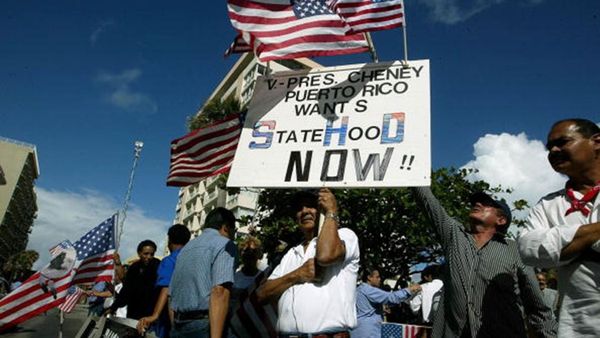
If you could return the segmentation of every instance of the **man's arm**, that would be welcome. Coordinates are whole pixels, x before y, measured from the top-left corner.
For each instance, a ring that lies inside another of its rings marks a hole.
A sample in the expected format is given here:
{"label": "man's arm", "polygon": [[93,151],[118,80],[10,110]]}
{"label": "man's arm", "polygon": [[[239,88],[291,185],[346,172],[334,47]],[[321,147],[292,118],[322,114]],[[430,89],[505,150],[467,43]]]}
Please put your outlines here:
{"label": "man's arm", "polygon": [[543,296],[533,270],[531,267],[526,267],[523,263],[519,261],[519,265],[517,270],[519,286],[522,300],[525,312],[530,325],[537,335],[537,337],[556,337],[558,325],[552,314],[552,310],[544,303]]}
{"label": "man's arm", "polygon": [[160,315],[168,301],[168,287],[162,287],[160,293],[151,316],[144,317],[138,320],[137,329],[140,334],[143,334],[148,327],[159,318]]}
{"label": "man's arm", "polygon": [[379,304],[399,304],[404,301],[410,298],[412,294],[413,294],[421,290],[420,285],[416,284],[412,284],[409,288],[406,288],[391,292],[388,292],[378,288],[374,287],[367,287],[364,289],[365,295],[369,301]]}
{"label": "man's arm", "polygon": [[210,334],[211,338],[221,338],[223,332],[225,321],[227,315],[229,303],[231,283],[228,283],[223,285],[217,285],[212,288],[209,301],[209,312]]}
{"label": "man's arm", "polygon": [[561,261],[568,261],[575,258],[589,249],[600,239],[600,222],[599,222],[589,224],[580,226],[577,230],[571,242],[564,246],[561,251],[560,258]]}
{"label": "man's arm", "polygon": [[[213,284],[211,290],[209,298],[209,318],[211,337],[216,338],[221,338],[223,331],[229,305],[230,292],[234,279],[234,272],[235,262],[237,255],[237,249],[235,245],[232,241],[228,241],[223,250],[217,253],[213,262],[211,269],[212,280]],[[200,270],[198,273],[202,273]]]}
{"label": "man's arm", "polygon": [[114,294],[108,290],[102,291],[91,290],[91,291],[85,293],[89,296],[93,296],[97,297],[106,298],[110,297]]}
{"label": "man's arm", "polygon": [[129,301],[130,290],[130,284],[133,282],[130,279],[131,273],[126,274],[122,284],[123,285],[119,293],[115,292],[114,301],[110,308],[110,313],[115,313],[118,308],[128,305]]}
{"label": "man's arm", "polygon": [[175,260],[171,255],[162,260],[158,268],[156,286],[160,288],[159,296],[158,296],[152,315],[142,318],[138,321],[137,328],[139,333],[143,334],[148,327],[159,318],[165,307],[168,303],[169,293],[169,287],[175,267]]}
{"label": "man's arm", "polygon": [[313,281],[315,278],[315,259],[310,259],[297,269],[281,277],[265,281],[257,290],[257,298],[260,303],[265,303],[271,301],[275,301],[288,289],[294,285]]}
{"label": "man's arm", "polygon": [[434,195],[429,187],[411,187],[411,190],[417,201],[433,223],[435,230],[440,237],[443,248],[447,247],[452,236],[452,231],[454,220],[450,217]]}
{"label": "man's arm", "polygon": [[328,266],[334,264],[343,260],[346,253],[346,249],[344,243],[340,238],[338,232],[338,220],[337,222],[338,209],[337,202],[334,196],[328,188],[320,188],[318,200],[320,209],[325,215],[325,219],[321,227],[317,240],[316,253],[316,261],[319,266]]}
{"label": "man's arm", "polygon": [[547,215],[543,205],[540,202],[532,208],[529,214],[524,227],[520,232],[518,236],[518,244],[519,252],[525,264],[543,268],[555,267],[567,264],[577,257],[585,255],[587,259],[600,261],[594,254],[587,254],[594,252],[591,248],[600,237],[600,223],[593,223],[585,225],[576,225],[566,226],[558,224],[552,224]]}
{"label": "man's arm", "polygon": [[119,280],[123,281],[125,277],[125,270],[122,264],[119,253],[115,252],[113,255],[115,274],[115,275]]}

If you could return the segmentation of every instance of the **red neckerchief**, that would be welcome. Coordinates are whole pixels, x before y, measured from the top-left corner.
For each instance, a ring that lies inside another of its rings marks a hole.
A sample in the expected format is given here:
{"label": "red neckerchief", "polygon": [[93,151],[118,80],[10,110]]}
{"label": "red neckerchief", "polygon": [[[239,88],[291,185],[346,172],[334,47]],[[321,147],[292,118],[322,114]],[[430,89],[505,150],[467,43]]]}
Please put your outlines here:
{"label": "red neckerchief", "polygon": [[566,212],[565,216],[566,216],[573,212],[579,211],[585,216],[589,216],[590,210],[586,206],[587,203],[593,200],[597,196],[600,191],[600,182],[597,182],[595,186],[584,195],[581,199],[577,199],[574,194],[574,190],[572,188],[568,188],[566,192],[570,202],[571,206]]}

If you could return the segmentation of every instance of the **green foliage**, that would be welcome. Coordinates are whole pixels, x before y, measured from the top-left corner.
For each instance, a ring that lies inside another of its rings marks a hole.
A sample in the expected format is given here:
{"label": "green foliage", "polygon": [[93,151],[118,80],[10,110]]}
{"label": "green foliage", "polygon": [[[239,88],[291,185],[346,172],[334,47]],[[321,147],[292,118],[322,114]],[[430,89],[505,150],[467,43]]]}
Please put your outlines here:
{"label": "green foliage", "polygon": [[[333,189],[340,208],[341,226],[349,228],[356,232],[359,239],[361,255],[361,266],[367,264],[377,266],[388,276],[399,275],[403,278],[408,278],[410,266],[420,263],[433,262],[441,256],[441,248],[430,221],[418,205],[407,187],[398,189]],[[257,218],[262,228],[260,237],[270,257],[282,240],[291,245],[297,245],[302,239],[289,210],[290,198],[294,191],[270,189],[262,192],[259,201],[258,214],[264,216]],[[474,191],[485,191],[492,194],[510,192],[500,187],[492,187],[487,183],[482,181],[470,182],[465,179],[472,171],[449,168],[442,168],[432,172],[432,191],[444,206],[449,215],[465,223],[467,221],[469,206],[468,198]]]}
{"label": "green foliage", "polygon": [[4,263],[3,270],[4,275],[7,276],[11,280],[20,275],[28,275],[39,255],[36,251],[32,250],[26,250],[18,253],[8,258],[8,260]]}
{"label": "green foliage", "polygon": [[191,131],[204,127],[216,121],[224,118],[229,115],[241,112],[242,108],[240,102],[236,99],[231,97],[223,101],[219,99],[214,99],[208,102],[203,108],[200,114],[188,117],[187,124],[188,129]]}

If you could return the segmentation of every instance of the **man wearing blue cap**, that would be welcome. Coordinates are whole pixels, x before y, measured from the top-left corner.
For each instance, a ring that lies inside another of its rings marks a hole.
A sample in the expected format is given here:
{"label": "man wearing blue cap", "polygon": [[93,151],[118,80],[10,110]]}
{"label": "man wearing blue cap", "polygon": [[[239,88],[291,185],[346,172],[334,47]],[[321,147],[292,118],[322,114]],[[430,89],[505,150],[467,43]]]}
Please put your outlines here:
{"label": "man wearing blue cap", "polygon": [[544,303],[533,269],[524,265],[518,253],[516,243],[505,236],[512,218],[510,208],[504,201],[496,200],[481,191],[470,196],[471,207],[467,227],[450,217],[428,187],[415,187],[413,192],[431,220],[439,236],[447,263],[443,279],[445,288],[442,303],[435,315],[433,327],[433,337],[528,337],[522,309],[527,317],[530,328],[540,337],[555,337],[557,325],[550,310]]}

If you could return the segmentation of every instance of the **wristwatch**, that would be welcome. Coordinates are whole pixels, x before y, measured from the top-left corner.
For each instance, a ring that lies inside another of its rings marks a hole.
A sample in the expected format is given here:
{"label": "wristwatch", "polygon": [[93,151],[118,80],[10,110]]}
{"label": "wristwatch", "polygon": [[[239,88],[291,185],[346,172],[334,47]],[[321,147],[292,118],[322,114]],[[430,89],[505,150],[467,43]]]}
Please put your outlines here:
{"label": "wristwatch", "polygon": [[329,212],[325,214],[325,219],[330,218],[334,220],[335,222],[339,224],[340,222],[340,220],[338,214],[333,212]]}

